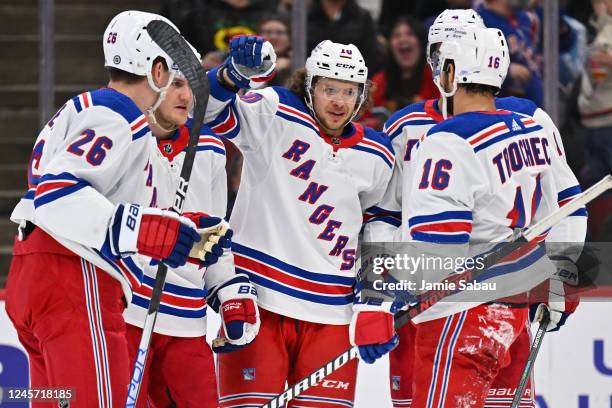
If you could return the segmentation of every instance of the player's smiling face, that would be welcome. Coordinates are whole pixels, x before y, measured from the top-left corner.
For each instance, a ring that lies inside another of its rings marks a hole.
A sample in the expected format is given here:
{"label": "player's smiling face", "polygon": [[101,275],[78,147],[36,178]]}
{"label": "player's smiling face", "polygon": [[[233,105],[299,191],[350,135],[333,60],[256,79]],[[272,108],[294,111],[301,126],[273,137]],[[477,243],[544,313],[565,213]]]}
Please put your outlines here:
{"label": "player's smiling face", "polygon": [[359,87],[357,83],[325,78],[321,78],[316,83],[313,93],[313,104],[316,115],[319,122],[325,132],[332,135],[340,135],[344,127],[352,115],[356,106],[359,94]]}
{"label": "player's smiling face", "polygon": [[159,123],[165,128],[170,128],[184,124],[188,118],[188,114],[191,108],[193,97],[187,81],[183,77],[175,76],[174,80],[168,88],[165,98],[156,111],[156,117]]}

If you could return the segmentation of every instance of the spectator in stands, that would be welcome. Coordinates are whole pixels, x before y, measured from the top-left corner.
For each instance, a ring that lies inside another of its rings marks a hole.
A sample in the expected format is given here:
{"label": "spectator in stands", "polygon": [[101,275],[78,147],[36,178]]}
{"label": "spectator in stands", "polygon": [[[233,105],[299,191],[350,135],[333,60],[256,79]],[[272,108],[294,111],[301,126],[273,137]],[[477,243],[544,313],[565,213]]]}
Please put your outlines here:
{"label": "spectator in stands", "polygon": [[276,76],[267,84],[272,85],[286,86],[291,73],[292,64],[291,57],[291,30],[289,20],[283,15],[277,14],[265,17],[258,23],[258,33],[271,43],[274,48],[277,57],[276,64]]}
{"label": "spectator in stands", "polygon": [[511,60],[507,78],[503,85],[501,92],[502,96],[514,95],[530,99],[542,108],[543,102],[543,89],[540,68],[541,57],[537,51],[538,38],[540,25],[539,20],[535,14],[526,11],[529,0],[486,0],[477,10],[482,17],[486,26],[500,29],[504,34],[508,42]]}
{"label": "spectator in stands", "polygon": [[[586,148],[588,155],[585,174],[587,184],[591,184],[607,174],[612,173],[612,0],[592,0],[594,13],[589,22],[597,32],[589,47],[588,52],[589,56],[581,84],[581,88],[578,103],[582,123],[585,128]],[[612,195],[608,194],[595,202],[589,207],[590,217],[590,227],[594,240],[605,233],[605,231],[600,231],[599,227],[606,223],[606,218],[612,216]]]}
{"label": "spectator in stands", "polygon": [[258,21],[265,15],[275,11],[277,4],[277,0],[165,0],[161,13],[175,23],[184,35],[202,55],[214,50],[228,51],[229,40],[233,35],[250,34],[255,34]]}
{"label": "spectator in stands", "polygon": [[[397,18],[392,27],[389,39],[390,54],[385,69],[373,76],[372,80],[375,85],[374,92],[374,107],[364,119],[367,125],[378,129],[390,114],[403,107],[421,100],[439,98],[439,93],[433,82],[432,75],[429,67],[426,63],[425,52],[426,41],[425,34],[420,22],[415,18],[407,16]],[[376,123],[370,118],[374,117],[378,120],[382,119],[382,123]]]}
{"label": "spectator in stands", "polygon": [[382,54],[377,41],[377,29],[369,12],[359,6],[355,0],[312,0],[308,13],[307,46],[308,53],[323,40],[328,40],[345,44],[353,44],[359,48],[369,69],[370,77],[383,67]]}

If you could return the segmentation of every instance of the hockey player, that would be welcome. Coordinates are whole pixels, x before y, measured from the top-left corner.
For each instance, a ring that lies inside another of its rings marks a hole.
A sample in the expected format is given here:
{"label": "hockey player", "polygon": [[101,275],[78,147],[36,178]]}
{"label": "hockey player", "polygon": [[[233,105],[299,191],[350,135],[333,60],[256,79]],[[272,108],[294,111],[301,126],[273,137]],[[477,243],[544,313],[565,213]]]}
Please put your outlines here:
{"label": "hockey player", "polygon": [[[203,265],[186,264],[193,269],[191,273],[181,275],[170,269],[168,273],[144,374],[143,385],[137,407],[145,407],[147,393],[153,406],[165,407],[173,404],[180,407],[218,407],[218,400],[215,371],[212,351],[206,341],[206,293],[211,292],[209,300],[218,313],[220,299],[225,303],[221,308],[222,317],[226,322],[235,321],[230,341],[237,345],[246,344],[256,336],[258,326],[255,299],[251,285],[245,275],[235,275],[231,253],[223,253],[222,248],[229,248],[231,234],[221,239],[215,252],[208,253]],[[163,208],[171,206],[178,183],[191,123],[188,119],[188,112],[193,100],[187,81],[178,74],[168,89],[164,100],[156,110],[150,128],[157,141],[159,152],[151,160],[148,171],[154,178],[167,173],[173,175],[157,184],[156,195],[157,205]],[[185,211],[199,210],[212,214],[224,214],[226,209],[227,189],[224,145],[208,126],[202,126],[185,205]],[[134,290],[131,303],[123,314],[127,323],[127,335],[131,362],[135,361],[153,286],[156,267],[146,267],[142,285]],[[215,226],[222,222],[221,218],[211,217],[206,221]],[[241,287],[244,293],[238,293]]]}
{"label": "hockey player", "polygon": [[[498,30],[479,28],[474,25],[453,31],[446,30],[433,55],[436,79],[442,94],[453,99],[453,118],[422,133],[415,143],[417,150],[405,147],[406,159],[417,162],[402,168],[413,173],[404,174],[406,189],[402,202],[407,212],[409,232],[411,240],[438,243],[451,242],[494,241],[505,235],[503,229],[528,226],[531,219],[545,215],[556,206],[556,186],[551,169],[554,150],[541,126],[529,117],[503,110],[495,111],[494,93],[501,86],[507,70],[507,48]],[[415,359],[414,365],[403,370],[409,377],[392,376],[392,390],[408,389],[419,390],[412,398],[395,398],[395,406],[483,406],[490,403],[509,403],[512,398],[486,398],[493,379],[505,362],[508,349],[523,330],[527,308],[511,308],[496,304],[479,306],[455,315],[418,324],[405,332],[404,340],[413,341],[396,355],[395,363],[408,365],[410,359]],[[358,311],[353,321],[357,340],[368,319],[368,313]],[[410,117],[420,125],[435,125],[435,118],[431,110]],[[521,144],[519,156],[513,156],[509,167],[495,164],[509,148],[511,153]],[[393,333],[382,331],[379,341],[370,341],[364,345],[377,357],[375,343],[387,343]],[[507,336],[487,336],[486,331],[504,331]],[[524,148],[526,138],[535,142],[537,149]],[[533,194],[533,199],[523,206],[523,194]],[[373,316],[385,316],[388,323],[391,315],[375,311]],[[508,211],[503,211],[504,205],[509,205]]]}
{"label": "hockey player", "polygon": [[[367,68],[360,52],[355,46],[323,41],[312,51],[305,68],[294,73],[290,88],[272,87],[237,97],[236,90],[257,87],[274,70],[274,55],[270,45],[253,36],[233,37],[230,46],[230,56],[224,65],[210,71],[211,93],[209,104],[212,129],[238,146],[244,156],[241,184],[231,218],[235,233],[232,249],[237,271],[248,274],[257,289],[261,316],[261,329],[255,341],[242,350],[218,356],[220,403],[222,407],[259,405],[284,390],[286,382],[293,383],[349,347],[348,324],[351,320],[357,241],[364,211],[379,201],[391,175],[394,160],[390,143],[380,134],[351,121],[364,110],[368,100]],[[320,407],[352,406],[357,364],[353,362],[340,369],[322,383],[296,398],[289,406]]]}
{"label": "hockey player", "polygon": [[[370,222],[366,227],[366,235],[369,241],[411,240],[405,228],[396,228],[408,222],[409,214],[401,208],[406,202],[407,186],[402,182],[409,178],[415,170],[410,167],[413,158],[414,148],[420,137],[436,124],[444,120],[443,113],[445,99],[425,101],[408,106],[395,113],[387,122],[385,128],[390,137],[396,153],[396,164],[394,175],[380,207],[373,210],[370,216]],[[559,204],[561,206],[581,191],[575,176],[565,161],[563,146],[559,133],[548,115],[529,100],[511,97],[495,99],[496,108],[519,112],[530,116],[547,131],[550,146],[554,146],[552,160]],[[416,327],[412,324],[408,324],[399,330],[400,344],[390,354],[390,377],[392,400],[397,407],[409,406],[412,396],[411,382],[412,374],[411,362],[414,356],[414,345],[412,339]],[[509,354],[509,365],[500,371],[492,385],[487,403],[499,406],[510,406],[513,395],[521,376],[530,345],[528,323],[525,330],[512,345]],[[458,27],[471,26],[485,27],[479,15],[472,10],[446,10],[438,16],[429,31],[429,45],[439,42],[447,31]],[[581,209],[554,227],[547,237],[547,242],[583,242],[586,231],[586,209]],[[556,315],[557,320],[565,319],[576,307],[572,304],[568,304],[566,309]],[[527,388],[523,401],[524,405],[534,404],[532,387]],[[576,268],[566,259],[556,262],[559,268]],[[448,108],[452,114],[451,98],[449,97]],[[535,311],[537,304],[531,307]]]}
{"label": "hockey player", "polygon": [[[201,239],[192,220],[154,207],[157,183],[163,181],[164,174],[151,180],[148,169],[152,154],[156,153],[155,142],[147,125],[147,118],[159,104],[176,71],[172,59],[147,35],[146,26],[151,20],[164,18],[154,14],[127,10],[111,20],[103,38],[105,62],[110,78],[109,88],[82,93],[66,102],[44,127],[37,138],[28,168],[29,189],[13,211],[11,219],[19,224],[19,235],[15,242],[7,286],[7,312],[29,357],[31,387],[57,387],[74,389],[75,395],[70,405],[77,407],[106,407],[124,405],[129,381],[128,353],[122,311],[131,297],[131,290],[138,287],[142,278],[140,259],[162,261],[175,269],[185,264],[193,245]],[[202,214],[193,213],[190,217],[197,221],[208,219]]]}

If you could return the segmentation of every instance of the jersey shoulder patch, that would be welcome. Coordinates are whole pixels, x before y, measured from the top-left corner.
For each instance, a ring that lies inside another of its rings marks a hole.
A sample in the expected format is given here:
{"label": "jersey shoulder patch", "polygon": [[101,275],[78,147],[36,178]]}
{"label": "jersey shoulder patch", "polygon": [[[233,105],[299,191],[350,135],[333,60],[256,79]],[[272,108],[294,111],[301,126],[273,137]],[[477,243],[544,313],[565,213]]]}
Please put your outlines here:
{"label": "jersey shoulder patch", "polygon": [[497,109],[502,109],[532,116],[539,107],[532,101],[528,99],[516,97],[504,97],[502,98],[496,98],[495,103]]}
{"label": "jersey shoulder patch", "polygon": [[148,121],[143,113],[130,98],[123,94],[112,89],[108,88],[83,93],[71,98],[77,113],[93,106],[103,106],[117,113],[124,118],[131,128],[132,134],[132,139],[135,140],[143,136],[149,132]]}

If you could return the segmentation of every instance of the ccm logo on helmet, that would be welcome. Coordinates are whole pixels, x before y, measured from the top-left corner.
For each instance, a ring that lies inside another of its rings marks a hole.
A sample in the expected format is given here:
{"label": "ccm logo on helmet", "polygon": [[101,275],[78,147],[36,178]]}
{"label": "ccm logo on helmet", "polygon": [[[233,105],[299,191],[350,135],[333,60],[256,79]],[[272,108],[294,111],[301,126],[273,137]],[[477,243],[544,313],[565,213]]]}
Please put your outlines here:
{"label": "ccm logo on helmet", "polygon": [[337,62],[336,67],[341,68],[355,69],[356,67],[356,66],[348,64],[338,63]]}

